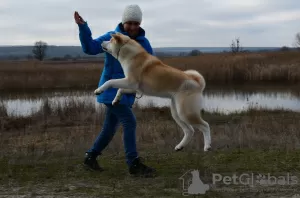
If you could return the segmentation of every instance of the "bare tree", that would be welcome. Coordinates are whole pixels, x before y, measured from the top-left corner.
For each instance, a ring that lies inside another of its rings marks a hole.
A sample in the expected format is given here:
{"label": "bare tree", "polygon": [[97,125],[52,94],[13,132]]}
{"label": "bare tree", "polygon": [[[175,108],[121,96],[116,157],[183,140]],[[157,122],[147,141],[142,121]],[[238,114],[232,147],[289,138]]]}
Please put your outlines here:
{"label": "bare tree", "polygon": [[300,32],[296,34],[295,39],[295,47],[300,48]]}
{"label": "bare tree", "polygon": [[36,43],[35,41],[35,44],[32,50],[33,56],[37,59],[41,61],[45,58],[46,54],[46,51],[48,46],[46,42],[41,41],[37,41]]}
{"label": "bare tree", "polygon": [[237,38],[236,39],[232,41],[231,48],[231,52],[234,53],[241,52],[242,51],[242,47],[240,45],[240,40],[241,39]]}

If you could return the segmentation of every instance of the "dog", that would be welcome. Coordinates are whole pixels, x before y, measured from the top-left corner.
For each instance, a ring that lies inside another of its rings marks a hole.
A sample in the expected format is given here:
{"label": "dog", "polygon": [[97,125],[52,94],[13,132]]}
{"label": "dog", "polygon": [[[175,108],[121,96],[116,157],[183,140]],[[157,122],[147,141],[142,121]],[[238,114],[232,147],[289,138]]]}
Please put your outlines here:
{"label": "dog", "polygon": [[139,92],[145,95],[166,98],[168,98],[172,101],[170,107],[172,116],[176,123],[180,126],[184,133],[184,135],[180,143],[175,147],[175,151],[180,151],[190,142],[194,134],[194,128],[198,128],[203,133],[204,139],[204,151],[208,151],[211,150],[211,140],[210,127],[208,123],[201,118],[201,111],[203,108],[203,91],[206,85],[204,78],[200,73],[195,70],[190,70],[182,71],[171,66],[165,64],[156,57],[148,53],[139,43],[127,36],[120,33],[113,33],[109,41],[104,41],[100,44],[103,50],[115,57],[120,63],[124,72],[125,78],[119,79],[110,79],[94,91],[97,96],[109,88],[118,88],[117,93],[111,105],[115,105],[120,101],[122,94]]}

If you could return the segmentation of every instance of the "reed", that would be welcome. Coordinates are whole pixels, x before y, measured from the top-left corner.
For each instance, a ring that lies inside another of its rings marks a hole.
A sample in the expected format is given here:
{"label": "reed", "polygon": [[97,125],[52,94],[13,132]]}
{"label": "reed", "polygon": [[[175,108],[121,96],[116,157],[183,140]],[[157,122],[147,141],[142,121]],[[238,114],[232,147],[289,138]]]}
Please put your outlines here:
{"label": "reed", "polygon": [[[289,52],[275,52],[253,53],[243,53],[234,55],[229,53],[205,54],[199,56],[183,57],[159,58],[167,64],[182,70],[190,69],[194,69],[202,73],[206,80],[209,84],[240,83],[285,83],[294,84],[300,82],[300,52],[294,51]],[[0,89],[4,89],[8,90],[17,89],[50,88],[78,88],[97,87],[103,67],[103,60],[96,61],[92,60],[90,61],[58,61],[60,62],[52,61],[41,62],[33,61],[0,61]]]}

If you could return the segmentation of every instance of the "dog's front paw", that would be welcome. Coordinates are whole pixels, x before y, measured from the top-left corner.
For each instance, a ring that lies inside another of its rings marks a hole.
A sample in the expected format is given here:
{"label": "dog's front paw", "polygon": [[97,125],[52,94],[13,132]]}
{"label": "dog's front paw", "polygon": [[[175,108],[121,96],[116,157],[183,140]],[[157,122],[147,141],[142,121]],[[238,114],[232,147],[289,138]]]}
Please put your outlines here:
{"label": "dog's front paw", "polygon": [[112,105],[116,105],[119,104],[120,100],[113,100]]}
{"label": "dog's front paw", "polygon": [[104,92],[103,91],[101,88],[99,88],[95,90],[94,93],[94,94],[99,95]]}

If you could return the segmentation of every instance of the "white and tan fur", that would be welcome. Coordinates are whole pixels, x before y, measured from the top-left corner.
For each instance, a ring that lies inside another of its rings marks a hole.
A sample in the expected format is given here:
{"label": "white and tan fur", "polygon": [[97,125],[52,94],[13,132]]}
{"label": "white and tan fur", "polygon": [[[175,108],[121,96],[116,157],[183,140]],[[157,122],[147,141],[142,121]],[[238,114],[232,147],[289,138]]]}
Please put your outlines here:
{"label": "white and tan fur", "polygon": [[176,151],[183,149],[192,139],[194,132],[194,128],[198,128],[203,133],[204,139],[204,151],[210,150],[211,146],[211,142],[210,127],[208,123],[201,118],[201,111],[203,107],[202,102],[202,94],[205,87],[205,81],[203,77],[199,72],[192,70],[183,71],[167,65],[154,56],[148,53],[139,43],[120,33],[112,34],[111,41],[104,41],[101,45],[104,51],[106,51],[119,60],[125,74],[125,78],[119,79],[112,79],[105,82],[102,86],[95,90],[95,94],[100,94],[105,90],[109,88],[118,88],[118,91],[113,101],[113,105],[117,104],[120,100],[123,93],[128,93],[139,92],[145,95],[167,98],[171,99],[171,106],[170,106],[172,117],[182,129],[184,133],[184,137],[181,141],[175,148]]}

